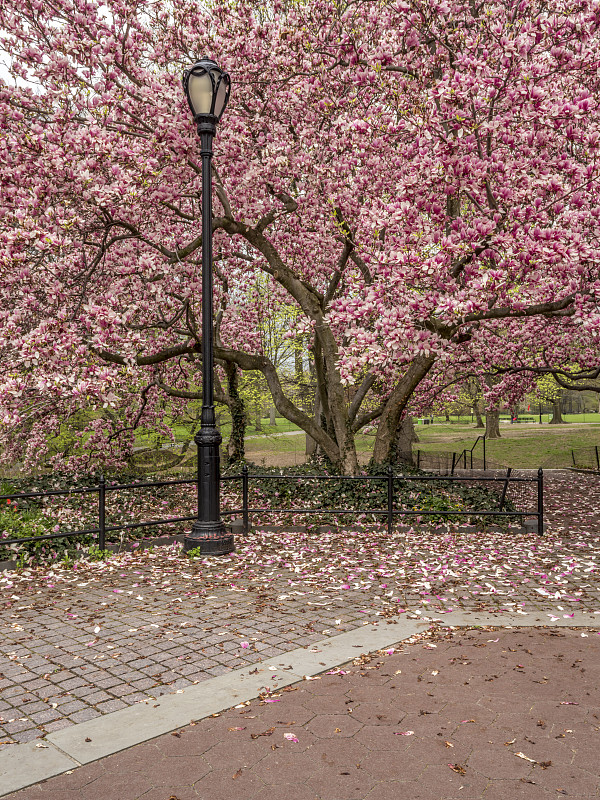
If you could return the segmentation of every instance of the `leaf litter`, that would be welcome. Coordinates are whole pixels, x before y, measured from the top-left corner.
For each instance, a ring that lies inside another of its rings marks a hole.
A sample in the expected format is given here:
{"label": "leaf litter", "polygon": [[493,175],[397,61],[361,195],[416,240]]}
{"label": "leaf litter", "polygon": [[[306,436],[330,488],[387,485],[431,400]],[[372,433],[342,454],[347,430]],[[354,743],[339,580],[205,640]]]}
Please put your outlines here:
{"label": "leaf litter", "polygon": [[[102,562],[77,561],[73,570],[55,564],[0,574],[0,601],[10,614],[9,628],[22,629],[18,622],[32,623],[39,611],[54,614],[78,636],[82,631],[95,632],[82,663],[105,659],[111,647],[116,660],[119,656],[110,642],[110,625],[103,624],[101,615],[115,604],[124,611],[137,609],[160,616],[156,623],[140,624],[136,621],[129,631],[131,640],[177,638],[186,632],[197,637],[217,633],[235,641],[244,658],[254,654],[259,636],[251,637],[251,625],[237,618],[232,599],[232,623],[225,625],[202,618],[199,632],[197,609],[209,609],[213,600],[220,604],[232,591],[260,610],[270,609],[280,617],[288,603],[324,602],[340,615],[334,621],[339,632],[357,624],[339,613],[350,608],[384,618],[405,615],[428,620],[461,608],[496,611],[501,624],[503,612],[520,612],[527,601],[556,608],[549,621],[571,616],[577,610],[600,614],[596,597],[600,551],[597,490],[583,479],[577,492],[573,487],[573,476],[548,478],[554,489],[547,492],[548,531],[544,538],[518,532],[458,531],[442,526],[410,529],[392,534],[332,528],[316,535],[312,530],[277,533],[255,530],[236,543],[236,552],[217,561],[200,558],[191,563],[176,545],[117,554]],[[333,614],[324,625],[309,621],[304,629],[311,633],[332,624]],[[87,603],[92,618],[72,611],[75,604]],[[27,662],[17,658],[16,663],[26,668]],[[320,676],[306,676],[306,680],[318,680]],[[298,626],[297,614],[291,626]]]}

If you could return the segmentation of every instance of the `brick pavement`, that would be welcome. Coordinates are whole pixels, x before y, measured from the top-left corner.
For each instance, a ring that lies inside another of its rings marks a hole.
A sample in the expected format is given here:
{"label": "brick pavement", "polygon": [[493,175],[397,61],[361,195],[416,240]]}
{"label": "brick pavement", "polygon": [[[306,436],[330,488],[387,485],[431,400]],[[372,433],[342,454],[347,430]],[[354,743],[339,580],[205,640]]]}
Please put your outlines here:
{"label": "brick pavement", "polygon": [[[600,585],[597,566],[600,549],[597,504],[600,482],[585,476],[559,475],[547,480],[546,497],[550,523],[549,534],[541,544],[535,537],[440,533],[387,536],[344,532],[336,536],[291,534],[283,553],[278,534],[251,533],[236,555],[211,566],[189,562],[170,549],[72,571],[55,568],[54,573],[13,574],[0,585],[2,640],[0,646],[0,750],[60,729],[312,643],[330,635],[359,627],[366,620],[403,613],[425,617],[456,609],[522,612],[539,609],[551,619],[580,610],[600,611]],[[425,574],[421,565],[438,557],[444,548],[452,553],[451,572]],[[552,530],[563,530],[568,514],[579,520],[569,538],[558,539]],[[349,554],[361,549],[365,567],[356,568]],[[489,553],[474,571],[468,564],[483,552]],[[350,566],[334,562],[340,552]]]}
{"label": "brick pavement", "polygon": [[599,795],[598,753],[600,748],[600,639],[596,631],[572,629],[497,629],[489,628],[454,632],[436,631],[428,639],[404,643],[398,654],[362,657],[337,673],[294,685],[279,693],[228,711],[10,795],[7,800],[185,800],[198,797],[224,800],[243,795],[250,800],[386,800],[409,796],[413,800],[544,800],[567,797],[582,799]]}

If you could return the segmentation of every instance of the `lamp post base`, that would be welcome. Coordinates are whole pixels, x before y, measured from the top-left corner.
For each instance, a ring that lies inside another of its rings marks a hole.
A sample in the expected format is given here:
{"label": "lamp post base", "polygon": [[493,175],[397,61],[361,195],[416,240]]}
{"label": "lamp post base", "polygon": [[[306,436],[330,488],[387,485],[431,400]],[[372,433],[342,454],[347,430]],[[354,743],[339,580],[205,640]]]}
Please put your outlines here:
{"label": "lamp post base", "polygon": [[192,525],[192,531],[183,539],[183,548],[184,552],[200,547],[201,556],[213,556],[229,554],[235,551],[234,538],[233,534],[228,532],[222,521],[210,522],[203,522],[196,520]]}

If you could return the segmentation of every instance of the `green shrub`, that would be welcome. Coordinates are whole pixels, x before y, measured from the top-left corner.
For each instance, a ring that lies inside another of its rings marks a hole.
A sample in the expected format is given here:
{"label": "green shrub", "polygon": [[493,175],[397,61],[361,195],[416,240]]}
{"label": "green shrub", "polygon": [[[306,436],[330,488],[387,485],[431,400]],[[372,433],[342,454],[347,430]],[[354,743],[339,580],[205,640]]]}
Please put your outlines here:
{"label": "green shrub", "polygon": [[[351,481],[340,479],[316,480],[300,479],[304,476],[314,475],[318,477],[332,475],[326,465],[320,462],[279,469],[248,464],[250,506],[290,508],[355,509],[358,517],[364,510],[387,509],[387,465],[369,465],[366,470],[367,476],[379,476],[380,480]],[[426,521],[472,522],[483,519],[486,523],[506,524],[506,517],[477,517],[477,511],[491,511],[499,506],[499,497],[492,489],[479,485],[445,481],[411,481],[394,477],[394,510],[440,512],[426,515]],[[429,474],[406,465],[395,465],[394,475],[423,476]],[[365,521],[386,524],[388,514],[366,514]],[[396,523],[410,523],[416,515],[394,516]],[[517,510],[507,499],[504,505],[506,511]],[[353,515],[344,515],[345,524],[357,518]],[[321,521],[321,513],[308,519],[315,522]],[[252,479],[251,475],[266,475],[266,479]],[[466,517],[454,512],[474,512]],[[283,476],[298,476],[297,481]]]}

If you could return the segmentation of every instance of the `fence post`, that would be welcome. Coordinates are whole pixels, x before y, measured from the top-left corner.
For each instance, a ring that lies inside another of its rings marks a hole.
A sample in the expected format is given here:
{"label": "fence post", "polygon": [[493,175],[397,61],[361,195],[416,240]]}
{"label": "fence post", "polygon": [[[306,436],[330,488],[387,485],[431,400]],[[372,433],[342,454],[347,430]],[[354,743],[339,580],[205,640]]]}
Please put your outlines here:
{"label": "fence post", "polygon": [[99,477],[99,550],[105,550],[105,493],[106,487],[104,474]]}
{"label": "fence post", "polygon": [[484,434],[482,441],[483,441],[483,466],[484,472],[486,469],[486,439]]}
{"label": "fence post", "polygon": [[417,449],[417,469],[420,469],[420,449]]}
{"label": "fence post", "polygon": [[391,537],[393,526],[393,470],[392,465],[388,465],[387,488],[387,509],[388,513],[387,524],[387,532]]}
{"label": "fence post", "polygon": [[543,472],[542,468],[539,468],[538,473],[538,508],[537,512],[538,522],[538,534],[541,538],[543,535]]}
{"label": "fence post", "polygon": [[506,478],[504,484],[501,496],[499,511],[502,511],[503,509],[509,482],[512,469],[510,466],[507,470]]}
{"label": "fence post", "polygon": [[249,484],[248,475],[248,467],[244,464],[242,471],[242,479],[243,501],[243,528],[245,533],[248,533],[249,529],[248,499],[248,488]]}
{"label": "fence post", "polygon": [[572,448],[571,452],[572,454],[572,458],[573,466],[576,466],[576,464],[574,451]]}
{"label": "fence post", "polygon": [[467,455],[466,448],[463,452],[463,467],[466,471],[467,467]]}
{"label": "fence post", "polygon": [[599,455],[598,446],[595,446],[595,451],[597,466],[598,471],[600,471],[600,460]]}

